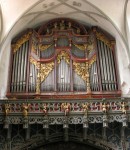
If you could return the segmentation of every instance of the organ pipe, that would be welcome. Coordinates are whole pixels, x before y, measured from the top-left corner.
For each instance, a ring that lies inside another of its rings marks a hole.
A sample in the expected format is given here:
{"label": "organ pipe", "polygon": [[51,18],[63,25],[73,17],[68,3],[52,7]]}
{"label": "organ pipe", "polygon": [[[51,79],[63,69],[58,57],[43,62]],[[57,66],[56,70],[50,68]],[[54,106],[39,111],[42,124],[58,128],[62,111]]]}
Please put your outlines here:
{"label": "organ pipe", "polygon": [[[51,35],[43,35],[39,38],[40,35],[36,34],[27,34],[16,43],[12,58],[12,70],[10,88],[10,92],[15,93],[28,92],[38,94],[42,92],[52,92],[50,91],[67,92],[73,91],[80,92],[93,92],[109,91],[113,91],[117,90],[117,79],[115,69],[115,65],[113,53],[110,43],[107,38],[106,38],[100,33],[93,31],[96,33],[89,33],[90,35],[73,34],[72,30],[66,30],[69,28],[65,28],[64,32],[58,29],[53,32],[53,29],[51,29]],[[28,61],[30,57],[34,58],[35,62],[33,63]],[[57,46],[54,45],[56,39],[57,41]],[[95,57],[97,59],[92,59]]]}

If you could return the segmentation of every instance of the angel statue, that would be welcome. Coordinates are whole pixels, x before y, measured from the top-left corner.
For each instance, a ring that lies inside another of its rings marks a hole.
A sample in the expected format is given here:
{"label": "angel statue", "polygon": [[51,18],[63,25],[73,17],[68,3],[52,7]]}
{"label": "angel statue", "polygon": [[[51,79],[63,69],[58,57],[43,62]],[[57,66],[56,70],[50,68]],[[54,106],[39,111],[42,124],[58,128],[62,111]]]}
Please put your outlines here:
{"label": "angel statue", "polygon": [[6,103],[5,105],[4,103],[5,115],[5,116],[9,116],[8,115],[10,111],[10,104]]}
{"label": "angel statue", "polygon": [[121,109],[123,114],[126,114],[127,110],[126,112],[126,107],[129,105],[127,104],[123,101],[123,102],[120,103],[120,109]]}
{"label": "angel statue", "polygon": [[89,108],[89,106],[91,104],[88,103],[83,103],[82,106],[83,111],[86,116]]}
{"label": "angel statue", "polygon": [[65,102],[67,103],[62,103],[61,106],[61,110],[64,111],[66,117],[69,113],[71,108],[71,107],[70,103]]}
{"label": "angel statue", "polygon": [[108,103],[107,105],[104,101],[101,105],[102,111],[102,112],[106,114],[108,111],[110,107]]}
{"label": "angel statue", "polygon": [[23,116],[26,117],[28,116],[28,110],[30,106],[30,104],[24,104],[24,102],[22,106],[23,112]]}
{"label": "angel statue", "polygon": [[45,116],[46,114],[47,116],[48,108],[48,107],[46,103],[42,104],[40,108],[41,108]]}

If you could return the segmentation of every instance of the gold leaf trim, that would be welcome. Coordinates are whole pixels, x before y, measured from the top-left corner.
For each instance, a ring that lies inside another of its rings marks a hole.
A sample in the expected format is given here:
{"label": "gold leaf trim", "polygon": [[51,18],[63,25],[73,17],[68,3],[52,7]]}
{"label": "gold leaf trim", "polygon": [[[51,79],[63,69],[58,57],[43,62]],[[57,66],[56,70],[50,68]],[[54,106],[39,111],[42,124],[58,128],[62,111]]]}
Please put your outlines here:
{"label": "gold leaf trim", "polygon": [[96,60],[96,55],[94,55],[89,61],[89,68],[91,68],[91,66]]}
{"label": "gold leaf trim", "polygon": [[82,44],[83,45],[75,44],[73,43],[74,46],[81,50],[85,50],[86,48],[86,46]]}
{"label": "gold leaf trim", "polygon": [[84,81],[87,81],[88,76],[87,73],[87,68],[86,63],[81,63],[73,62],[74,70]]}
{"label": "gold leaf trim", "polygon": [[48,45],[45,45],[39,44],[39,50],[42,51],[46,50],[47,49],[52,46],[52,44]]}
{"label": "gold leaf trim", "polygon": [[16,44],[12,44],[12,49],[14,53],[20,48],[22,44],[29,40],[29,39],[32,34],[32,32],[28,32],[27,34],[23,35],[20,39],[16,41]]}
{"label": "gold leaf trim", "polygon": [[62,51],[57,57],[57,59],[58,65],[61,61],[61,59],[64,59],[68,65],[69,63],[70,65],[70,58],[68,54],[64,51]]}
{"label": "gold leaf trim", "polygon": [[37,61],[32,57],[30,57],[30,63],[31,63],[36,66],[37,70],[39,67],[39,65]]}
{"label": "gold leaf trim", "polygon": [[105,36],[103,34],[96,31],[96,35],[97,39],[101,40],[103,42],[110,48],[112,48],[112,45],[110,40]]}
{"label": "gold leaf trim", "polygon": [[50,63],[41,64],[41,70],[40,73],[41,71],[40,77],[41,75],[41,82],[43,82],[47,77],[52,70],[53,70],[54,66],[54,62],[50,62]]}

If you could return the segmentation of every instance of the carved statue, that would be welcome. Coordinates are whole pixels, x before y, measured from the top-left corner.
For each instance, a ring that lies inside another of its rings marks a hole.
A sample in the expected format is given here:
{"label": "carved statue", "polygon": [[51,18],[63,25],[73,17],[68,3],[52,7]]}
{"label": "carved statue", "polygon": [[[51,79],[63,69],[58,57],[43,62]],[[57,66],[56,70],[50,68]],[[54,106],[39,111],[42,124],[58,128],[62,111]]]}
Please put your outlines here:
{"label": "carved statue", "polygon": [[65,116],[69,114],[71,106],[70,103],[62,103],[61,106],[61,110],[64,111],[65,115]]}
{"label": "carved statue", "polygon": [[46,103],[44,104],[42,104],[41,106],[42,112],[43,110],[44,115],[47,115],[48,108]]}
{"label": "carved statue", "polygon": [[57,22],[54,23],[54,28],[57,29]]}
{"label": "carved statue", "polygon": [[71,29],[71,22],[68,22],[68,28]]}
{"label": "carved statue", "polygon": [[104,102],[101,104],[102,111],[103,113],[107,113],[108,111],[110,106]]}
{"label": "carved statue", "polygon": [[82,106],[83,111],[86,116],[89,108],[89,104],[87,103],[83,103]]}
{"label": "carved statue", "polygon": [[65,24],[63,19],[60,24],[60,30],[64,30],[65,28]]}
{"label": "carved statue", "polygon": [[28,111],[30,104],[24,104],[24,102],[22,106],[23,112],[23,116],[26,117],[28,116]]}
{"label": "carved statue", "polygon": [[10,104],[6,104],[8,103],[4,104],[5,114],[5,116],[9,116],[8,115],[10,111]]}
{"label": "carved statue", "polygon": [[119,105],[121,105],[121,108],[119,109],[121,109],[123,114],[126,114],[126,108],[127,104],[124,102],[123,102]]}

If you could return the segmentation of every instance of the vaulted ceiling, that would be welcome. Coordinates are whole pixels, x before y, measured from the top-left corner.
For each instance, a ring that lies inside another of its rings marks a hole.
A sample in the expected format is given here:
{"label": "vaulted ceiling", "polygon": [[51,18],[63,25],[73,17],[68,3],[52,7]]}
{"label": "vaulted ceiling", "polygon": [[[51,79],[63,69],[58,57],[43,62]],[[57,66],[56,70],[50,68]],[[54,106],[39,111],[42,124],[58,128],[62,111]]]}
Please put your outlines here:
{"label": "vaulted ceiling", "polygon": [[37,27],[36,26],[51,19],[63,17],[74,19],[84,24],[86,24],[92,26],[98,26],[112,34],[115,38],[119,40],[122,45],[127,49],[127,53],[129,53],[129,40],[130,18],[130,0],[111,0],[107,1],[101,0],[27,0],[10,0],[12,1],[5,0],[1,0],[1,10],[0,15],[1,23],[0,27],[2,28],[0,29],[1,35],[1,45],[3,45],[6,40],[8,36],[12,38],[17,34],[23,30],[27,28]]}

